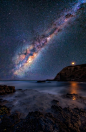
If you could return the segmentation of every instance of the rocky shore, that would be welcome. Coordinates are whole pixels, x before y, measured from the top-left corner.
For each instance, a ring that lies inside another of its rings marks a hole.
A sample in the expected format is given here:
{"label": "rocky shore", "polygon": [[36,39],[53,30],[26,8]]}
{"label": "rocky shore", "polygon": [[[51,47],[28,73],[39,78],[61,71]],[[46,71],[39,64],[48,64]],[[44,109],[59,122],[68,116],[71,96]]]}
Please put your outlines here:
{"label": "rocky shore", "polygon": [[[14,111],[16,112],[11,113],[11,109],[6,106],[5,107],[6,101],[7,100],[0,99],[0,132],[34,132],[32,131],[37,132],[85,132],[86,130],[86,109],[84,108],[78,108],[77,106],[73,107],[75,108],[66,106],[67,107],[62,107],[60,104],[60,100],[56,100],[56,99],[51,100],[50,104],[50,112],[44,112],[46,111],[41,112],[40,110],[32,112],[28,112],[28,115],[23,119],[21,119],[21,113],[18,111]],[[68,94],[68,93],[66,94],[61,96],[61,98],[69,100],[71,100],[75,99],[79,101],[83,101],[86,106],[86,98],[84,98],[76,94]],[[22,91],[21,89],[20,91]]]}
{"label": "rocky shore", "polygon": [[0,86],[0,95],[8,94],[16,92],[15,91],[15,87],[13,86],[1,85]]}

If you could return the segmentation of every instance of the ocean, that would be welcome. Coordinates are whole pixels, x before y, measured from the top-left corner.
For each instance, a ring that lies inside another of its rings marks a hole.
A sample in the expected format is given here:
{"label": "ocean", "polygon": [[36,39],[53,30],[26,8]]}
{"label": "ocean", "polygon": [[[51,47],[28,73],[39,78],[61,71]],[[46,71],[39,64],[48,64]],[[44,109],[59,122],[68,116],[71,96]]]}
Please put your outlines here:
{"label": "ocean", "polygon": [[74,94],[72,93],[83,95],[81,96],[86,96],[86,82],[73,82],[75,81],[65,82],[51,81],[47,81],[43,83],[37,83],[37,81],[0,81],[0,85],[2,85],[15,86],[15,88],[16,90],[21,89],[26,90],[24,89],[29,89],[36,90],[40,92],[43,92],[53,94],[63,94],[67,93]]}

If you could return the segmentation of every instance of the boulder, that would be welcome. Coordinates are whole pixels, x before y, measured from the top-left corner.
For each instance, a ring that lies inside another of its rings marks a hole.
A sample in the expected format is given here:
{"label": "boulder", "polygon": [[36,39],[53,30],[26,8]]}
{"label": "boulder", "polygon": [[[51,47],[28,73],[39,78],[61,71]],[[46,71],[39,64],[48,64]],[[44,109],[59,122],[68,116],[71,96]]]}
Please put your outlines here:
{"label": "boulder", "polygon": [[15,87],[13,86],[1,85],[0,86],[0,95],[8,94],[11,93],[15,92]]}
{"label": "boulder", "polygon": [[37,83],[43,83],[47,81],[44,80],[38,80]]}

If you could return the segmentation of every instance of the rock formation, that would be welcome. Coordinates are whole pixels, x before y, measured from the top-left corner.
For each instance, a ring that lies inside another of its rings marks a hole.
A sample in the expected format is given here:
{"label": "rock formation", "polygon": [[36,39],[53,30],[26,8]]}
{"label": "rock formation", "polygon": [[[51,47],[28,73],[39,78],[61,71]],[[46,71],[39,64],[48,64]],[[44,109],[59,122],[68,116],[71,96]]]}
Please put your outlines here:
{"label": "rock formation", "polygon": [[54,79],[56,81],[80,81],[80,82],[84,81],[85,83],[86,79],[86,64],[84,64],[80,65],[70,66],[66,67],[59,72]]}
{"label": "rock formation", "polygon": [[15,87],[13,86],[1,85],[0,86],[0,95],[8,94],[11,93],[15,92]]}
{"label": "rock formation", "polygon": [[[20,113],[18,112],[12,113],[11,115],[10,110],[10,109],[5,106],[0,106],[0,132],[5,132],[3,131],[10,132],[86,132],[86,109],[79,109],[78,107],[72,108],[67,107],[63,108],[59,105],[59,101],[57,100],[52,100],[51,102],[52,104],[50,109],[52,110],[52,113],[40,112],[41,111],[29,112],[28,115],[24,118],[26,119],[21,119],[20,117]],[[68,95],[71,96],[73,95]]]}

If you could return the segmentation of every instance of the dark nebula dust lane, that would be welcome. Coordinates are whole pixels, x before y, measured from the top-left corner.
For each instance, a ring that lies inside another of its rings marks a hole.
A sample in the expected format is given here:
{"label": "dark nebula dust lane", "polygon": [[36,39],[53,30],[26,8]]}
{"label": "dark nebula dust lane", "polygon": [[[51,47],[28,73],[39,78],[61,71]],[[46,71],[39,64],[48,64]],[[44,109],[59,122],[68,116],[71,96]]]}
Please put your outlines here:
{"label": "dark nebula dust lane", "polygon": [[79,10],[82,10],[84,2],[85,4],[86,2],[85,0],[81,1],[79,0],[68,12],[68,10],[64,12],[64,14],[59,18],[54,21],[49,29],[47,29],[45,33],[40,36],[37,37],[30,45],[23,47],[21,51],[16,53],[17,54],[13,57],[14,63],[15,68],[12,71],[14,76],[22,77],[24,76],[26,72],[28,72],[30,67],[34,62],[34,61],[37,57],[42,49],[43,48],[51,42],[51,40],[55,37],[53,36],[59,35],[59,33],[63,31],[64,27],[65,29],[69,22],[71,23],[77,18]]}

